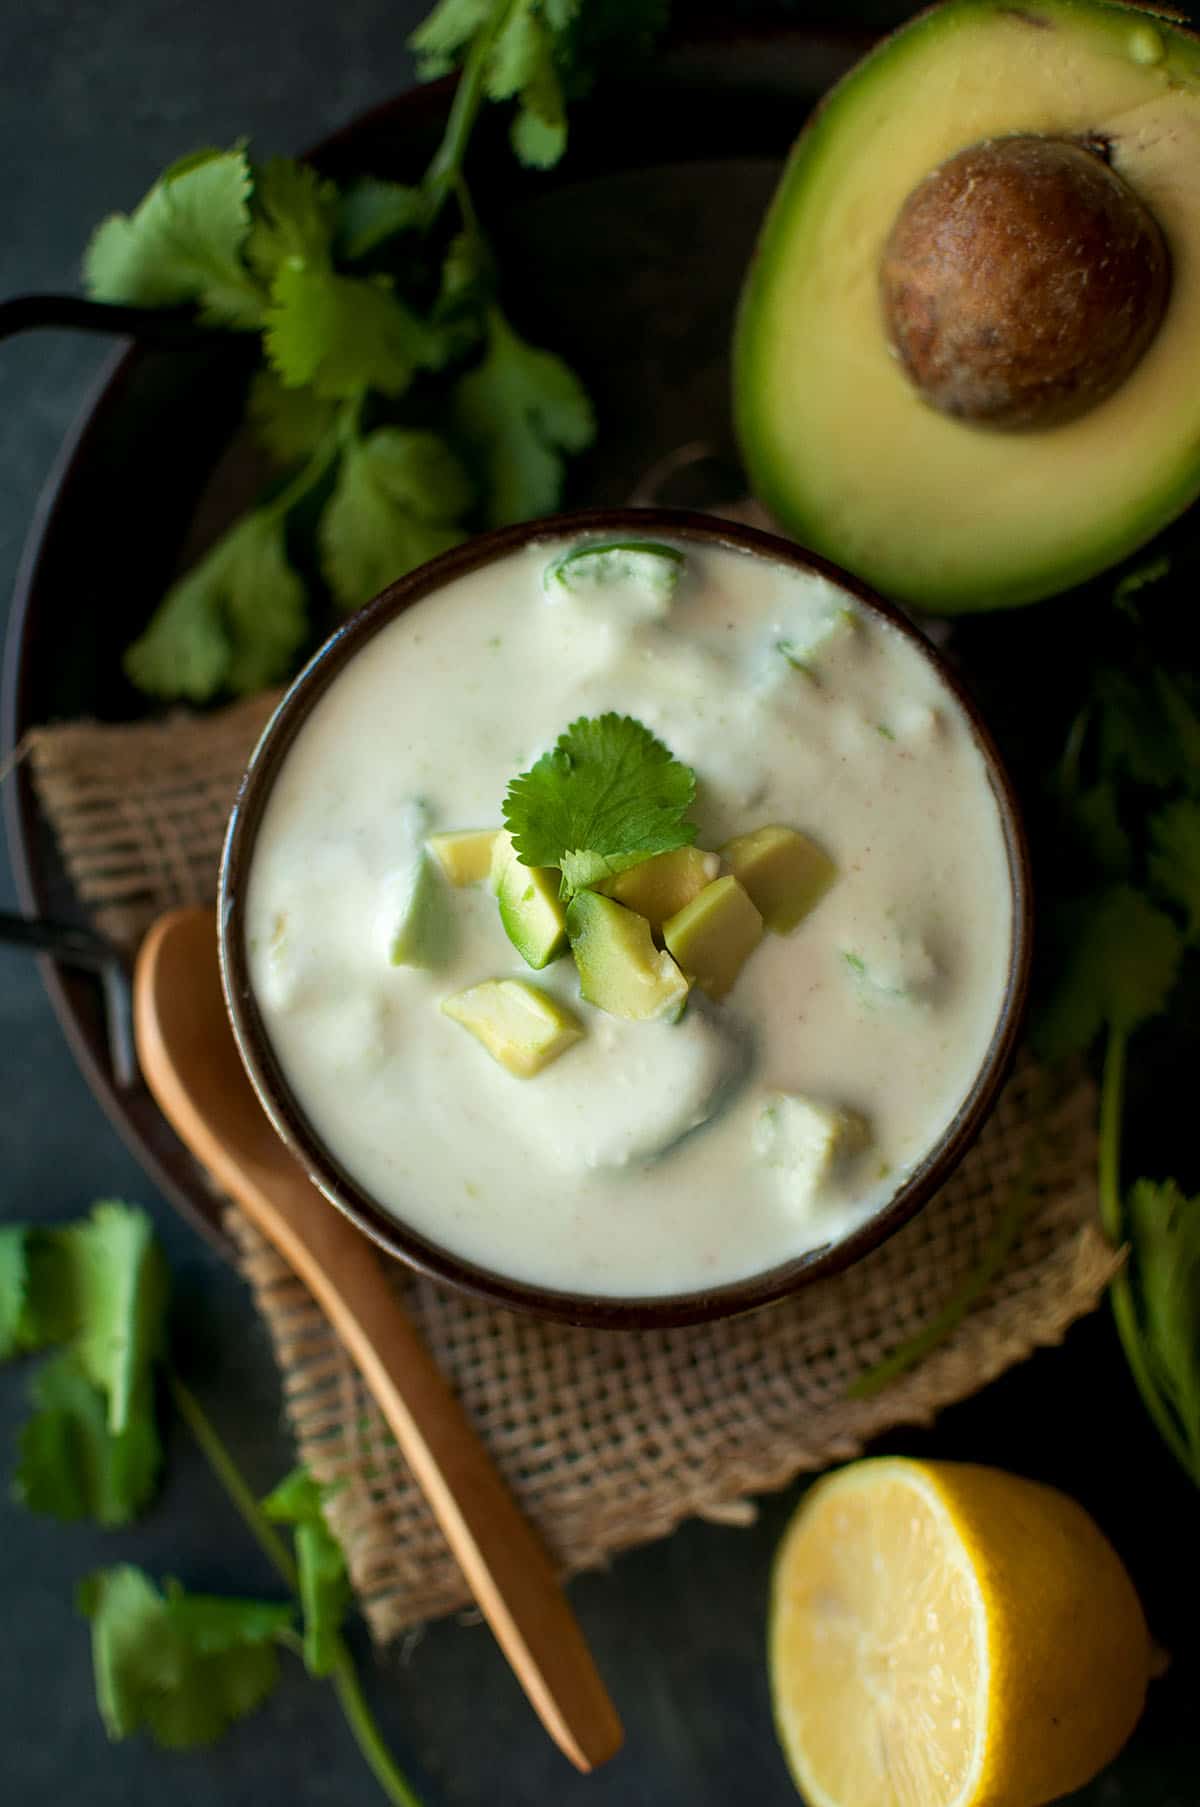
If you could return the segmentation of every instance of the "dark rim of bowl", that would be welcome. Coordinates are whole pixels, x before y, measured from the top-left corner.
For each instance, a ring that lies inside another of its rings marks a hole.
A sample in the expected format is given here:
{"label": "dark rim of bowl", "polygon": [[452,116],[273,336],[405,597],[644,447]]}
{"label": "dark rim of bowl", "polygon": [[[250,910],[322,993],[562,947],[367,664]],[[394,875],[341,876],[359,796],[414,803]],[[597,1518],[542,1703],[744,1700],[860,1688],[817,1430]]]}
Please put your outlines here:
{"label": "dark rim of bowl", "polygon": [[[946,1179],[977,1135],[998,1094],[1015,1051],[1028,995],[1032,952],[1032,886],[1028,847],[1013,787],[978,708],[946,661],[902,612],[825,559],[767,532],[688,512],[655,508],[604,508],[554,516],[472,538],[391,585],[332,635],[293,682],[262,733],[236,795],[223,850],[218,913],[222,979],[238,1050],[263,1107],[279,1135],[322,1193],[386,1252],[418,1272],[500,1306],[574,1324],[614,1329],[675,1327],[741,1314],[780,1300],[811,1281],[843,1271],[908,1223]],[[917,646],[963,709],[987,769],[1003,826],[1011,882],[1013,938],[1006,990],[993,1037],[969,1091],[944,1133],[884,1207],[847,1236],[762,1272],[708,1289],[672,1295],[620,1296],[578,1294],[525,1283],[468,1261],[408,1226],[374,1201],[325,1145],[291,1092],[262,1021],[250,985],[244,930],[246,884],[256,836],[276,774],[314,706],[361,648],[404,610],[455,580],[533,543],[592,535],[658,535],[751,553],[831,579]]]}

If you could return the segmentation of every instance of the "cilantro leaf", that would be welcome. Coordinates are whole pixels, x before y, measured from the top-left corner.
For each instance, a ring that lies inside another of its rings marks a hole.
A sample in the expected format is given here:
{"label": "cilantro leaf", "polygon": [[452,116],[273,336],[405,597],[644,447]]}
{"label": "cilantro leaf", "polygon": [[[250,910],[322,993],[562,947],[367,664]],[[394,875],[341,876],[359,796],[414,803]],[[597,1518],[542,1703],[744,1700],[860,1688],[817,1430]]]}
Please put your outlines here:
{"label": "cilantro leaf", "polygon": [[286,385],[311,385],[319,397],[336,400],[356,397],[371,388],[393,398],[407,390],[417,370],[437,368],[445,356],[446,344],[439,330],[412,311],[395,293],[387,277],[352,278],[336,274],[332,270],[296,262],[282,264],[273,282],[264,343],[272,366]]}
{"label": "cilantro leaf", "polygon": [[1192,788],[1200,770],[1200,721],[1180,686],[1162,669],[1156,666],[1146,673],[1107,668],[1097,678],[1101,761],[1105,774],[1156,789],[1168,789],[1177,784]]}
{"label": "cilantro leaf", "polygon": [[224,689],[245,695],[285,676],[307,633],[304,584],[287,563],[283,524],[265,509],[244,515],[199,562],[170,588],[143,634],[125,653],[125,671],[136,687],[154,696],[204,702]]}
{"label": "cilantro leaf", "polygon": [[1115,878],[1123,877],[1129,870],[1132,859],[1131,839],[1121,820],[1116,789],[1110,782],[1102,780],[1075,795],[1071,809],[1071,825],[1082,848],[1098,871]]}
{"label": "cilantro leaf", "polygon": [[554,59],[554,38],[539,12],[537,0],[518,0],[510,9],[493,46],[485,78],[485,93],[495,102],[518,97],[520,105],[511,134],[514,149],[521,162],[545,169],[559,160],[566,146],[567,129],[565,103]]}
{"label": "cilantro leaf", "polygon": [[83,1372],[107,1398],[109,1430],[117,1437],[127,1428],[135,1397],[139,1397],[163,1346],[167,1287],[166,1267],[147,1214],[113,1200],[94,1204],[89,1218],[58,1233],[63,1269],[61,1285],[70,1292],[77,1326],[74,1343]]}
{"label": "cilantro leaf", "polygon": [[89,1517],[110,1528],[134,1519],[153,1495],[161,1460],[161,1450],[154,1415],[152,1381],[146,1374],[126,1402],[124,1429],[116,1435],[109,1428],[109,1401],[88,1375],[78,1352],[70,1349],[44,1363],[33,1376],[31,1394],[35,1410],[20,1432],[14,1493],[29,1509],[68,1521]]}
{"label": "cilantro leaf", "polygon": [[1163,1009],[1175,980],[1181,953],[1181,937],[1171,920],[1128,884],[1111,885],[1068,912],[1060,926],[1062,952],[1058,980],[1034,1027],[1035,1045],[1043,1059],[1055,1063],[1086,1049],[1106,1024],[1127,1034]]}
{"label": "cilantro leaf", "polygon": [[1200,1473],[1200,1198],[1187,1198],[1173,1180],[1158,1184],[1142,1179],[1131,1188],[1127,1202],[1127,1222],[1133,1249],[1134,1279],[1140,1299],[1145,1344],[1158,1387],[1179,1422],[1192,1455],[1194,1472]]}
{"label": "cilantro leaf", "polygon": [[235,328],[256,328],[261,324],[264,296],[241,259],[250,228],[251,172],[243,149],[227,151],[208,150],[177,162],[163,173],[131,215],[113,214],[95,230],[84,256],[84,280],[89,293],[97,300],[155,306],[197,304],[205,321]]}
{"label": "cilantro leaf", "polygon": [[279,156],[254,172],[253,220],[245,248],[246,260],[268,286],[282,265],[291,261],[328,266],[340,206],[336,186],[323,178],[309,165]]}
{"label": "cilantro leaf", "polygon": [[36,1346],[29,1339],[27,1228],[23,1225],[0,1225],[0,1360],[7,1360]]}
{"label": "cilantro leaf", "polygon": [[1152,849],[1149,865],[1151,878],[1161,894],[1182,909],[1187,919],[1186,938],[1193,944],[1200,943],[1200,802],[1181,798],[1162,809],[1152,820],[1150,826]]}
{"label": "cilantro leaf", "polygon": [[304,1660],[310,1674],[317,1677],[329,1675],[338,1654],[338,1633],[351,1601],[351,1588],[342,1550],[330,1531],[323,1512],[323,1488],[301,1467],[290,1473],[262,1503],[268,1518],[293,1525],[304,1625]]}
{"label": "cilantro leaf", "polygon": [[487,481],[487,523],[496,527],[550,512],[560,500],[565,453],[581,451],[593,441],[595,426],[591,405],[581,383],[559,357],[532,346],[518,336],[496,308],[488,312],[487,347],[482,362],[458,381],[454,400],[455,419],[466,444],[478,460]]}
{"label": "cilantro leaf", "polygon": [[1139,618],[1139,607],[1132,599],[1142,590],[1160,582],[1171,573],[1171,561],[1168,555],[1159,554],[1148,558],[1144,558],[1122,576],[1114,587],[1112,599],[1115,607],[1135,620]]}
{"label": "cilantro leaf", "polygon": [[260,442],[280,463],[287,464],[309,457],[332,430],[336,417],[336,403],[320,398],[307,388],[285,386],[273,371],[261,368],[254,376],[249,392],[247,410],[250,424]]}
{"label": "cilantro leaf", "polygon": [[597,718],[578,718],[532,768],[509,783],[502,814],[524,865],[561,868],[564,898],[652,856],[692,843],[697,829],[683,819],[695,796],[695,774],[642,724],[630,717],[609,713]]}
{"label": "cilantro leaf", "polygon": [[439,0],[433,10],[409,37],[408,46],[418,56],[418,73],[422,80],[435,79],[449,72],[459,60],[477,31],[490,22],[496,9],[496,0]]}
{"label": "cilantro leaf", "polygon": [[122,1740],[144,1727],[159,1746],[169,1749],[189,1749],[211,1744],[231,1724],[257,1710],[278,1680],[277,1638],[290,1624],[291,1608],[268,1603],[189,1595],[173,1580],[162,1594],[141,1570],[123,1565],[94,1573],[79,1589],[78,1608],[91,1622],[93,1664],[98,1707],[109,1739]]}
{"label": "cilantro leaf", "polygon": [[319,532],[323,569],[338,604],[347,610],[360,606],[397,578],[464,538],[458,520],[472,500],[472,486],[464,470],[445,443],[432,433],[382,427],[363,440],[350,443],[341,461],[335,489],[323,512]]}
{"label": "cilantro leaf", "polygon": [[338,202],[336,244],[339,255],[351,261],[363,257],[397,234],[414,229],[424,223],[426,204],[421,188],[367,176],[356,181],[342,194]]}

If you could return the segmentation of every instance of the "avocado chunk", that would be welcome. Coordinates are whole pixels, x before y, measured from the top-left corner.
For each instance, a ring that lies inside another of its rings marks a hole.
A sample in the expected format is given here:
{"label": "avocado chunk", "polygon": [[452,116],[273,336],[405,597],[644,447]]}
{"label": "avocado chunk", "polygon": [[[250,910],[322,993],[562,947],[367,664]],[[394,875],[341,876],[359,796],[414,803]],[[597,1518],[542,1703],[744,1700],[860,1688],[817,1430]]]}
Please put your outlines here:
{"label": "avocado chunk", "polygon": [[487,980],[442,1000],[441,1011],[468,1030],[497,1062],[517,1077],[533,1077],[584,1036],[584,1029],[576,1015],[534,984],[518,979]]}
{"label": "avocado chunk", "polygon": [[550,601],[568,598],[602,602],[607,612],[626,622],[662,620],[667,614],[685,565],[685,554],[678,548],[658,542],[633,540],[587,543],[573,548],[547,566],[542,582]]}
{"label": "avocado chunk", "polygon": [[690,983],[671,955],[656,948],[646,919],[610,898],[584,890],[571,899],[566,915],[567,931],[579,973],[582,998],[612,1015],[639,1021],[678,1018],[686,1003]]}
{"label": "avocado chunk", "polygon": [[656,935],[667,919],[682,909],[708,884],[717,877],[720,866],[719,855],[689,846],[654,856],[601,884],[597,889],[645,917]]}
{"label": "avocado chunk", "polygon": [[783,1191],[791,1208],[801,1215],[808,1215],[820,1201],[820,1197],[841,1162],[866,1147],[871,1137],[865,1119],[856,1112],[841,1109],[799,1094],[776,1092],[766,1097],[753,1128],[753,1150],[768,1166],[779,1170]]}
{"label": "avocado chunk", "polygon": [[500,830],[468,830],[436,833],[429,837],[428,846],[449,883],[459,888],[489,878],[494,847]]}
{"label": "avocado chunk", "polygon": [[737,877],[729,874],[710,883],[686,906],[663,925],[665,944],[684,972],[716,1001],[727,995],[746,961],[763,936],[763,918]]}
{"label": "avocado chunk", "polygon": [[386,961],[395,966],[430,968],[442,965],[449,956],[453,927],[447,899],[439,879],[438,869],[426,849],[424,838],[429,814],[425,804],[416,799],[404,805],[398,814],[395,838],[396,851],[393,864],[383,877],[376,919],[376,934],[382,940]]}
{"label": "avocado chunk", "polygon": [[723,857],[761,915],[766,930],[782,936],[791,933],[823,897],[837,878],[837,866],[810,838],[782,825],[769,825],[734,838],[721,849]]}
{"label": "avocado chunk", "polygon": [[743,289],[735,346],[735,415],[753,492],[790,534],[892,597],[940,613],[1026,604],[1086,580],[1147,542],[1200,495],[1200,184],[1200,41],[1168,20],[1107,0],[946,0],[879,45],[828,97],[793,150]]}
{"label": "avocado chunk", "polygon": [[565,951],[567,943],[564,908],[559,898],[560,876],[556,869],[527,867],[514,857],[506,865],[497,887],[497,898],[501,922],[509,939],[528,965],[541,970]]}

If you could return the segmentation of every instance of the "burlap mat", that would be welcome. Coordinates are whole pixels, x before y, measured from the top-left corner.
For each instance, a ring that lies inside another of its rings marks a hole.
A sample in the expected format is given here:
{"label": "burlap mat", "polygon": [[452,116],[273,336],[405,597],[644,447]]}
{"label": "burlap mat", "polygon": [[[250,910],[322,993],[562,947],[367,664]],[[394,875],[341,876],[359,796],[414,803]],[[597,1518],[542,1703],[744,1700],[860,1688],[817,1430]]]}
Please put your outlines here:
{"label": "burlap mat", "polygon": [[[973,1392],[1037,1347],[1059,1341],[1072,1321],[1095,1306],[1117,1265],[1095,1222],[1093,1095],[1086,1082],[1067,1090],[1043,1117],[1036,1178],[1019,1234],[994,1283],[943,1344],[874,1398],[850,1397],[855,1379],[927,1323],[978,1261],[1010,1200],[1032,1134],[1034,1071],[1020,1066],[978,1144],[950,1183],[912,1224],[852,1271],[756,1316],[684,1331],[614,1334],[547,1325],[486,1307],[396,1270],[397,1284],[441,1365],[565,1572],[596,1566],[622,1548],[663,1536],[691,1514],[744,1524],[754,1513],[748,1496],[857,1453],[872,1436],[897,1425],[927,1422],[940,1408]],[[29,745],[35,783],[77,889],[104,931],[129,948],[160,910],[213,897],[217,858],[235,782],[275,700],[264,696],[214,715],[130,726],[71,725],[35,731]],[[282,1370],[287,1408],[304,1459],[321,1478],[341,1483],[330,1510],[364,1608],[378,1638],[467,1603],[467,1591],[388,1433],[345,1353],[310,1298],[271,1250],[231,1208],[228,1220]]]}

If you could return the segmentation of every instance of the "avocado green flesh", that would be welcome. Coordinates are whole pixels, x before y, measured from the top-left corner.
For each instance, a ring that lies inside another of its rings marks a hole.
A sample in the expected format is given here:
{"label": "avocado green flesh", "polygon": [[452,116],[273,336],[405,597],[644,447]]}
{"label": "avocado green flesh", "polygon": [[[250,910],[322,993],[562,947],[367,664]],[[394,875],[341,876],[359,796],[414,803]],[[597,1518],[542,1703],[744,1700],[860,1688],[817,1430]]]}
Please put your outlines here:
{"label": "avocado green flesh", "polygon": [[563,953],[567,946],[564,909],[558,897],[559,875],[554,869],[526,867],[514,856],[505,867],[498,884],[497,899],[501,923],[510,941],[530,967],[540,970]]}
{"label": "avocado green flesh", "polygon": [[655,948],[648,922],[633,911],[598,893],[580,892],[567,909],[567,929],[580,978],[582,998],[610,1014],[633,1020],[671,1019],[683,1013],[690,984],[670,954]]}
{"label": "avocado green flesh", "polygon": [[727,995],[750,954],[757,948],[763,934],[763,919],[736,877],[728,875],[706,886],[693,900],[663,925],[663,936],[667,947],[683,971],[716,1001]]}
{"label": "avocado green flesh", "polygon": [[[1030,602],[1081,582],[1136,550],[1200,494],[1200,43],[1160,18],[1096,0],[1034,0],[1017,7],[990,0],[951,0],[886,40],[836,88],[795,147],[768,216],[742,299],[735,344],[735,408],[742,449],[755,493],[790,534],[895,598],[949,614]],[[930,171],[961,149],[988,137],[1019,132],[1103,138],[1113,165],[1157,217],[1172,256],[1172,289],[1163,323],[1141,362],[1108,401],[1053,431],[1009,433],[973,427],[940,414],[922,401],[888,348],[881,317],[877,278],[883,247],[904,199]]]}
{"label": "avocado green flesh", "polygon": [[488,980],[442,1000],[441,1011],[467,1029],[499,1064],[518,1077],[533,1077],[583,1036],[584,1030],[574,1012],[526,980]]}

